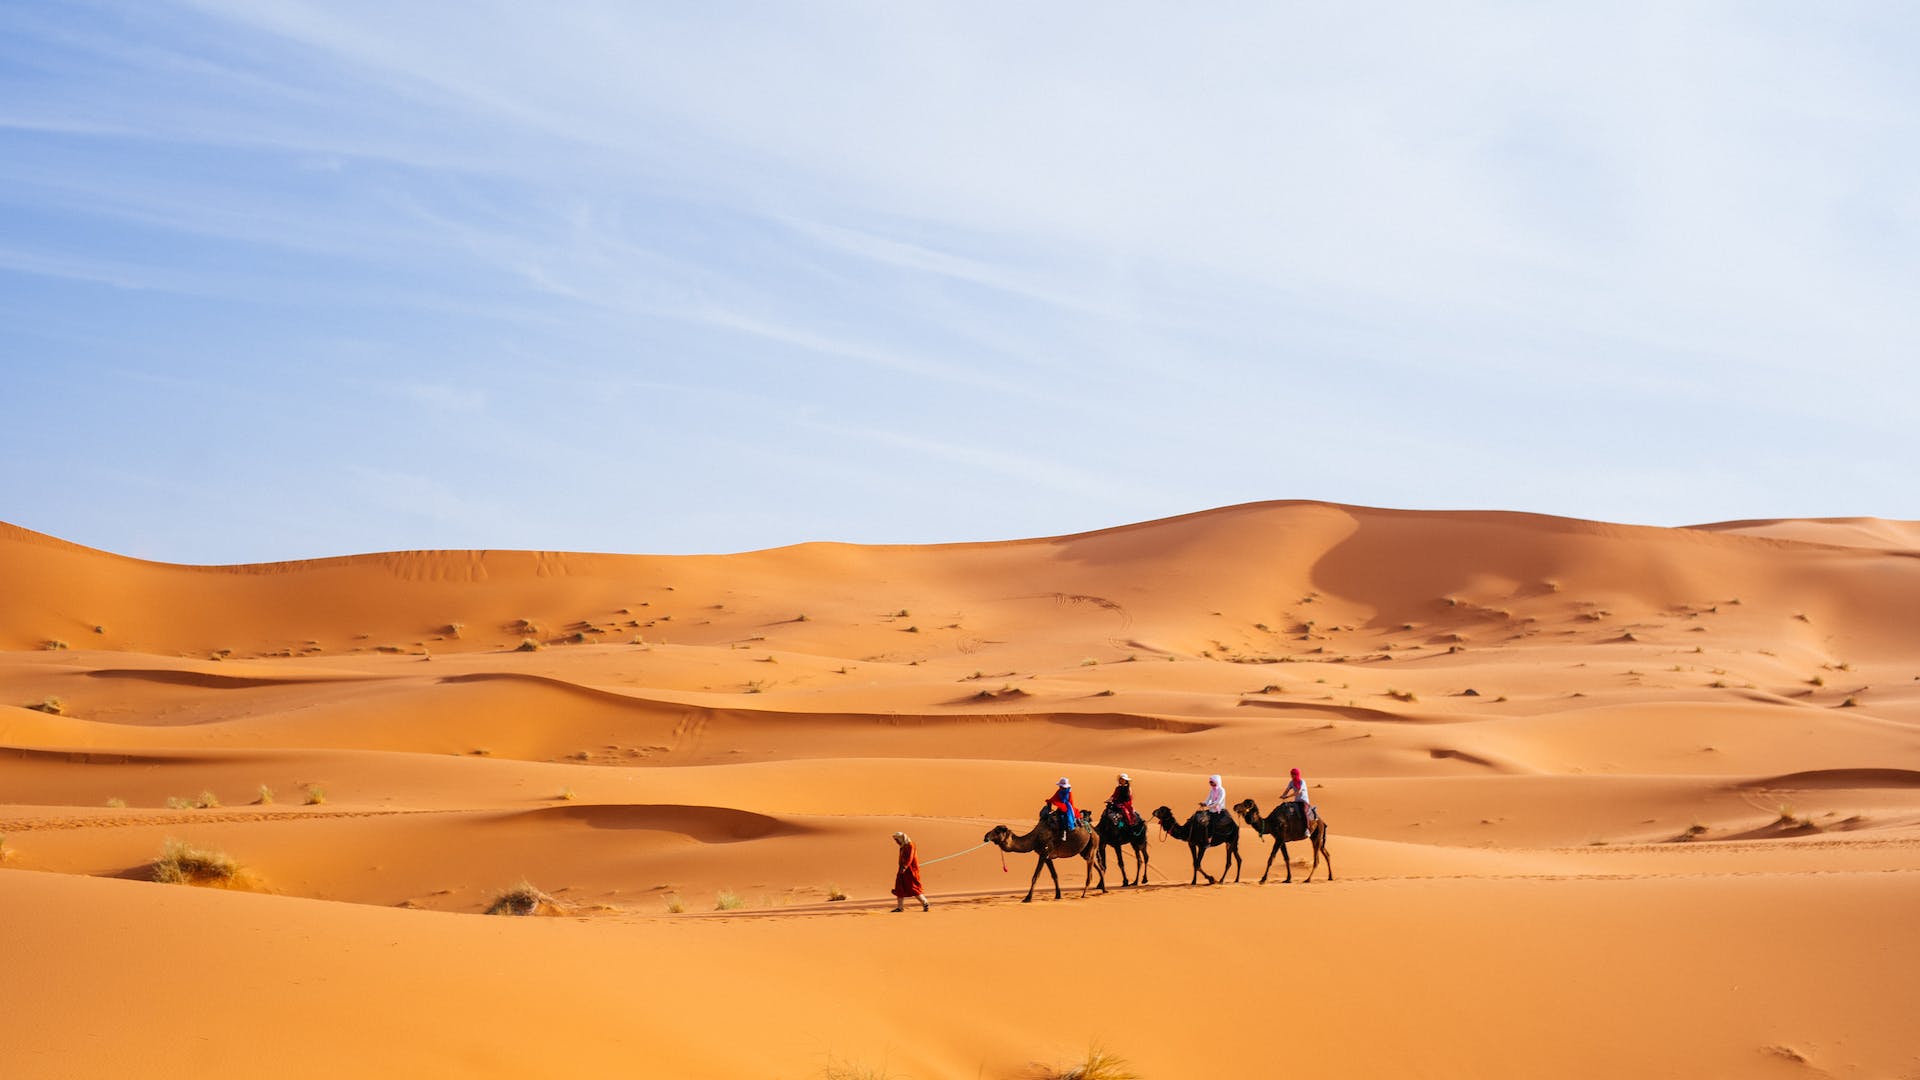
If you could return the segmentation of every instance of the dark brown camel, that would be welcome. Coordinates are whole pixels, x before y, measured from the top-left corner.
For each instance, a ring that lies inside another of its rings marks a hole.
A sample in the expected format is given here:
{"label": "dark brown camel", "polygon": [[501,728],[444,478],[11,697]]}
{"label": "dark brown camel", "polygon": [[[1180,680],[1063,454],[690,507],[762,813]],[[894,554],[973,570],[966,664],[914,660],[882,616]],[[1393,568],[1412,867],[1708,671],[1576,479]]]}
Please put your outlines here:
{"label": "dark brown camel", "polygon": [[1037,863],[1023,903],[1031,902],[1038,874],[1044,867],[1052,877],[1056,900],[1061,898],[1060,884],[1054,862],[1056,858],[1079,857],[1085,861],[1087,872],[1082,894],[1083,899],[1091,885],[1095,873],[1099,873],[1099,890],[1105,892],[1104,869],[1097,864],[1095,857],[1099,842],[1089,820],[1083,814],[1078,828],[1062,833],[1043,816],[1042,820],[1027,834],[1016,837],[1006,825],[997,825],[984,836],[984,841],[994,844],[1006,852],[1021,853],[1032,852],[1037,854]]}
{"label": "dark brown camel", "polygon": [[1135,855],[1138,884],[1144,884],[1147,876],[1148,857],[1145,819],[1140,819],[1130,826],[1124,823],[1117,812],[1109,807],[1101,815],[1096,826],[1096,832],[1099,839],[1098,859],[1101,870],[1105,869],[1108,848],[1115,850],[1115,859],[1123,879],[1123,887],[1130,887],[1134,882],[1128,880],[1125,864],[1126,849],[1130,847]]}
{"label": "dark brown camel", "polygon": [[[1238,850],[1239,826],[1229,813],[1214,814],[1210,829],[1202,824],[1202,811],[1198,811],[1184,823],[1177,822],[1168,806],[1155,808],[1152,816],[1166,833],[1187,843],[1190,851],[1194,873],[1189,885],[1197,883],[1197,876],[1206,876],[1210,885],[1224,881],[1228,867],[1233,866],[1236,884],[1240,877],[1241,856]],[[1224,845],[1228,854],[1218,881],[1202,867],[1202,857],[1208,848],[1216,845]]]}
{"label": "dark brown camel", "polygon": [[1256,803],[1251,799],[1245,799],[1233,807],[1259,835],[1273,837],[1274,845],[1259,883],[1266,883],[1275,854],[1280,855],[1287,870],[1286,884],[1292,882],[1290,861],[1286,855],[1286,842],[1311,839],[1315,859],[1305,881],[1310,882],[1324,855],[1328,869],[1328,881],[1333,879],[1331,856],[1326,847],[1327,828],[1324,818],[1317,817],[1311,830],[1306,827],[1304,812],[1299,803],[1291,801],[1279,804],[1263,818]]}

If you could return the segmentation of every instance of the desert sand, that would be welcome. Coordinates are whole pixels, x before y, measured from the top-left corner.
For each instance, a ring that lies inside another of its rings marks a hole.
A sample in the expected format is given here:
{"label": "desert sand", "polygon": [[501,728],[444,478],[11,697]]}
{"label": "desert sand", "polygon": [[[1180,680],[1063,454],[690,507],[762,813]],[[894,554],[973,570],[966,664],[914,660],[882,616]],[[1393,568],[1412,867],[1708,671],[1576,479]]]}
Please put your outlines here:
{"label": "desert sand", "polygon": [[[142,562],[0,524],[0,947],[9,977],[0,1075],[542,1076],[995,1078],[1061,1076],[1102,1048],[1140,1077],[1920,1076],[1920,523],[1870,519],[1749,521],[1660,529],[1499,512],[1415,512],[1279,501],[1063,537],[915,548],[820,543],[713,557],[444,550],[214,568]],[[1077,861],[1022,905],[1034,858],[977,847],[995,823],[1025,831],[1060,774],[1094,807],[1125,769],[1140,807],[1190,812],[1217,771],[1231,797],[1270,805],[1299,766],[1329,824],[1333,880],[1301,843],[1259,884],[1269,842],[1243,829],[1239,880],[1194,886],[1186,846],[1153,830],[1149,884],[1082,895]],[[193,886],[151,880],[170,840],[230,856],[239,874]],[[893,830],[916,839],[933,909],[892,913]],[[522,880],[548,896],[533,918],[481,914]]]}

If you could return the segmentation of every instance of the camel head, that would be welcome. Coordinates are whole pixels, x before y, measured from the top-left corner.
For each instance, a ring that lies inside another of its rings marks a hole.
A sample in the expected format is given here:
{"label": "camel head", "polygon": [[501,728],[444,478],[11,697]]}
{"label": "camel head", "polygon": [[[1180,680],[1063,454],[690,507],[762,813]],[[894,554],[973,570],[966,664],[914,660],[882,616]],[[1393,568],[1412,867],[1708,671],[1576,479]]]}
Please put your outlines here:
{"label": "camel head", "polygon": [[1236,803],[1232,808],[1235,812],[1250,820],[1257,816],[1258,807],[1254,800],[1248,798]]}
{"label": "camel head", "polygon": [[1168,806],[1162,805],[1154,810],[1151,815],[1160,826],[1164,832],[1170,833],[1177,822]]}
{"label": "camel head", "polygon": [[1006,825],[997,825],[983,836],[983,842],[992,843],[1004,849],[1012,836],[1011,830]]}

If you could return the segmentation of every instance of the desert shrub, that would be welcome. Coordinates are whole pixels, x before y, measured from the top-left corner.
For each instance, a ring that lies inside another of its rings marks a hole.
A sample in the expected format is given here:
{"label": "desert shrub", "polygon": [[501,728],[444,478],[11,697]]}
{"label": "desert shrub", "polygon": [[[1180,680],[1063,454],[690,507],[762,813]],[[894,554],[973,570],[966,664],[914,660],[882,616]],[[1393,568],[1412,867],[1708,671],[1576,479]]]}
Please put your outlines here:
{"label": "desert shrub", "polygon": [[308,784],[305,789],[305,805],[320,805],[326,803],[327,799],[325,790],[318,785]]}
{"label": "desert shrub", "polygon": [[1140,1080],[1140,1075],[1129,1068],[1125,1060],[1098,1046],[1089,1047],[1086,1057],[1077,1064],[1043,1073],[1046,1080]]}
{"label": "desert shrub", "polygon": [[737,894],[730,890],[721,890],[715,896],[715,910],[736,910],[745,906],[745,900]]}
{"label": "desert shrub", "polygon": [[203,790],[193,804],[196,808],[207,809],[220,807],[221,803],[217,795],[209,790]]}
{"label": "desert shrub", "polygon": [[241,868],[232,857],[221,851],[193,846],[185,841],[170,838],[165,842],[161,855],[152,865],[152,878],[155,882],[185,884],[238,884],[242,874]]}
{"label": "desert shrub", "polygon": [[829,884],[827,891],[827,901],[832,902],[843,901],[849,898],[841,887],[836,884]]}
{"label": "desert shrub", "polygon": [[274,803],[274,793],[270,787],[264,783],[258,786],[256,802],[261,805],[268,805]]}
{"label": "desert shrub", "polygon": [[522,652],[531,652],[540,650],[542,648],[541,644],[532,638],[524,638],[515,651]]}
{"label": "desert shrub", "polygon": [[530,916],[537,913],[543,904],[552,905],[552,898],[524,879],[496,897],[484,913],[490,915]]}

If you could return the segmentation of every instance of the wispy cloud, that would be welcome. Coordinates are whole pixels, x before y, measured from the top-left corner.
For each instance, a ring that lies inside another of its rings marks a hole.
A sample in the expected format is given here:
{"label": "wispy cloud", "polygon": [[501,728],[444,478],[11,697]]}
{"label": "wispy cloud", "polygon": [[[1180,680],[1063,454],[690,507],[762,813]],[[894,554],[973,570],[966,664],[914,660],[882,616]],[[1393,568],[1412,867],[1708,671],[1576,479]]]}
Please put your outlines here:
{"label": "wispy cloud", "polygon": [[[1229,4],[1205,12],[1065,3],[996,13],[860,2],[801,10],[716,4],[669,10],[599,0],[563,5],[194,0],[0,10],[0,267],[33,291],[5,305],[0,337],[75,356],[166,345],[244,373],[261,353],[309,375],[299,395],[345,400],[368,393],[445,420],[538,428],[641,406],[658,445],[695,444],[730,422],[735,440],[799,417],[815,471],[865,476],[898,460],[956,482],[984,477],[1046,493],[1010,532],[1058,532],[1043,516],[1177,511],[1180,499],[1315,493],[1355,501],[1537,505],[1569,474],[1625,518],[1664,519],[1689,496],[1749,500],[1685,518],[1798,512],[1821,499],[1920,515],[1845,463],[1855,456],[1920,467],[1908,442],[1920,350],[1920,88],[1906,59],[1920,43],[1920,18],[1897,8],[1402,6],[1389,19],[1301,5]],[[471,489],[425,467],[378,484],[461,529],[486,526],[443,493]],[[1770,453],[1784,439],[1827,466],[1835,491],[1808,495]],[[825,537],[845,511],[795,502],[770,529]],[[1660,458],[1712,458],[1720,472],[1674,467]]]}

